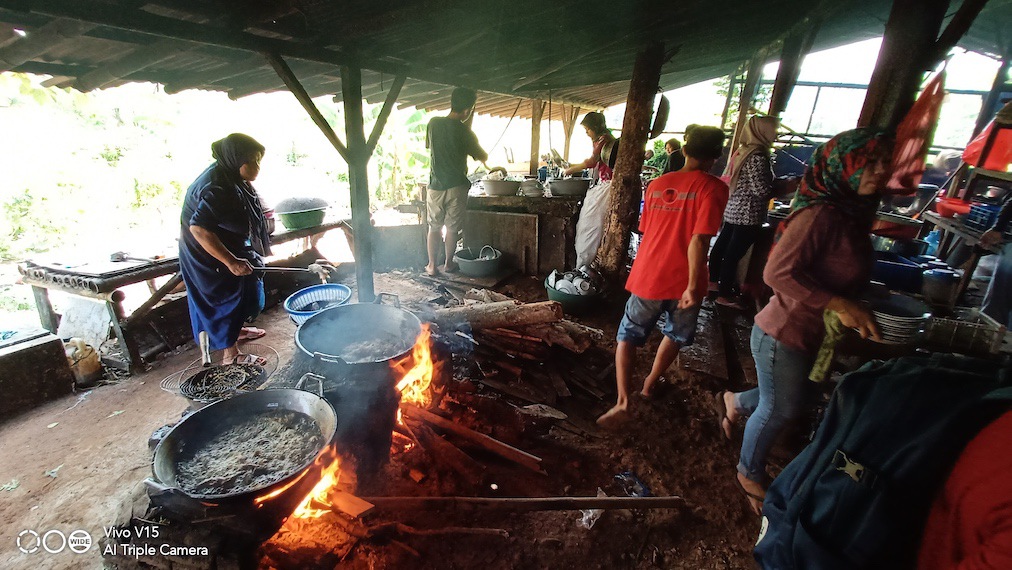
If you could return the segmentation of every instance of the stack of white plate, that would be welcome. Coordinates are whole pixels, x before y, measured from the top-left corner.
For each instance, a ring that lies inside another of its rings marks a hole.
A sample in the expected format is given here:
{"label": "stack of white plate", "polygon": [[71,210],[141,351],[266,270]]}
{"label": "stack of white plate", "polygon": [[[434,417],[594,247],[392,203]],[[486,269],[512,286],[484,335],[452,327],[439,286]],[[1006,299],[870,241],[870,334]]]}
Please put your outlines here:
{"label": "stack of white plate", "polygon": [[924,303],[909,296],[896,293],[892,293],[888,298],[871,302],[873,312],[880,330],[883,341],[888,344],[910,344],[924,327],[931,316],[929,307]]}

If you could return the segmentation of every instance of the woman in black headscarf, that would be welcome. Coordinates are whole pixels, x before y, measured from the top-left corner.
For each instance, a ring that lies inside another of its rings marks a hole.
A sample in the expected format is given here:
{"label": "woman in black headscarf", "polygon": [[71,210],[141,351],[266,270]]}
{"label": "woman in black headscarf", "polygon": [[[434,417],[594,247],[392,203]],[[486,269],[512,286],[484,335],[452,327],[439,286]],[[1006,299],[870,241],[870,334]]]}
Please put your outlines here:
{"label": "woman in black headscarf", "polygon": [[263,308],[264,298],[262,279],[254,274],[254,268],[263,266],[262,258],[270,254],[270,239],[258,196],[250,183],[256,179],[265,148],[249,135],[234,133],[210,145],[215,161],[188,187],[182,208],[179,258],[182,277],[186,285],[193,334],[196,340],[200,331],[207,331],[212,351],[224,349],[226,361],[238,354],[237,342],[243,330],[243,323],[256,317]]}

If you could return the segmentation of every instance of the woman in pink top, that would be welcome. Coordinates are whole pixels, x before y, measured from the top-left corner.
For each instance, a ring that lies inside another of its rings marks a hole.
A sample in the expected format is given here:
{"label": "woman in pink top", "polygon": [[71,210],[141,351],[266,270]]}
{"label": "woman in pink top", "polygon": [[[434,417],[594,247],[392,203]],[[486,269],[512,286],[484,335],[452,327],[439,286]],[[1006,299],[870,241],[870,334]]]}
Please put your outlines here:
{"label": "woman in pink top", "polygon": [[584,198],[576,228],[575,244],[577,268],[592,264],[595,260],[602,237],[610,199],[610,192],[612,177],[612,169],[602,158],[602,152],[606,144],[616,140],[607,126],[605,116],[599,112],[591,112],[586,114],[581,123],[593,144],[592,156],[581,163],[573,164],[564,171],[565,175],[576,174],[587,168],[592,168],[594,181]]}
{"label": "woman in pink top", "polygon": [[872,314],[856,299],[869,280],[874,257],[868,234],[879,203],[879,190],[888,181],[891,141],[885,134],[869,129],[857,129],[841,133],[817,148],[795,198],[792,213],[780,228],[782,232],[768,259],[763,278],[775,293],[769,304],[756,316],[751,338],[751,347],[757,370],[758,388],[740,393],[722,392],[715,401],[725,436],[730,437],[732,424],[739,415],[747,416],[737,476],[738,483],[746,493],[752,510],[759,515],[768,483],[765,458],[781,430],[805,411],[809,386],[808,376],[825,333],[824,310],[836,311],[844,325],[858,331],[862,337],[879,336]]}

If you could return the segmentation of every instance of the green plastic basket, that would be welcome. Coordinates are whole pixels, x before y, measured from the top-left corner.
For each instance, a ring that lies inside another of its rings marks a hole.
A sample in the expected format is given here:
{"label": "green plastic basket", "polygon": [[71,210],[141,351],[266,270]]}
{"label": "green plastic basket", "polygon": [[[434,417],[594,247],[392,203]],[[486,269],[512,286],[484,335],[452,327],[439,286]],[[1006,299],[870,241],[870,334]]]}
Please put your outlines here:
{"label": "green plastic basket", "polygon": [[600,293],[596,293],[587,295],[576,295],[563,292],[549,286],[547,276],[544,283],[549,300],[556,301],[561,304],[565,313],[576,315],[585,314],[591,311],[593,307],[599,304]]}
{"label": "green plastic basket", "polygon": [[317,209],[276,214],[285,228],[291,231],[304,229],[319,226],[323,221],[326,211],[325,208]]}

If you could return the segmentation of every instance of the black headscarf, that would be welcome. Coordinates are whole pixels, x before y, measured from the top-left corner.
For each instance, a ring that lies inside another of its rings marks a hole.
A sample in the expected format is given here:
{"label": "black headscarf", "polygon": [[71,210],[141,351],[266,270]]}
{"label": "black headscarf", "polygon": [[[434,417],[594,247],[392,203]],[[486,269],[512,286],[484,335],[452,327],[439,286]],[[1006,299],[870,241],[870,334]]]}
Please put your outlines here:
{"label": "black headscarf", "polygon": [[252,162],[265,152],[265,147],[253,138],[242,133],[233,133],[211,144],[212,157],[216,160],[218,168],[240,189],[240,193],[249,221],[249,235],[254,248],[261,255],[270,255],[270,238],[260,202],[255,190],[250,183],[241,177],[240,168],[245,164]]}

